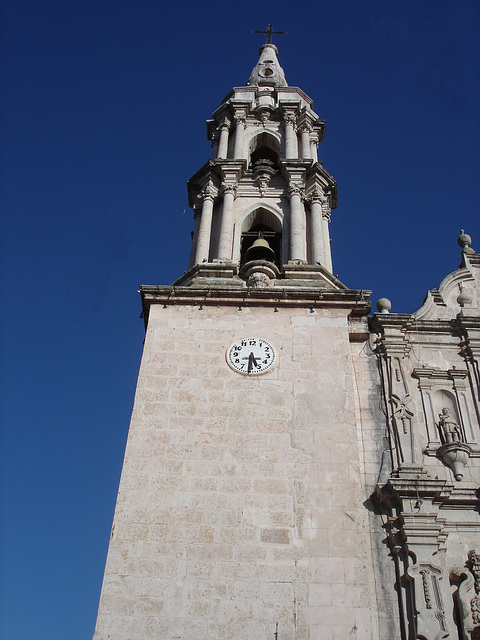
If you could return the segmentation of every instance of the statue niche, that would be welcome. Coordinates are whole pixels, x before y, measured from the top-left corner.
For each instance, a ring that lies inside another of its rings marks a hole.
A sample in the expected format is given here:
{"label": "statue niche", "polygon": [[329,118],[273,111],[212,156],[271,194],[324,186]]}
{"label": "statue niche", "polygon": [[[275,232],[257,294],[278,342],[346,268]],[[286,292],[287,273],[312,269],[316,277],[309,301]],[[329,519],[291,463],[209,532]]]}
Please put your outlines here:
{"label": "statue niche", "polygon": [[441,458],[445,464],[451,468],[454,474],[455,480],[460,481],[463,477],[463,470],[471,454],[471,449],[466,443],[466,439],[461,426],[458,421],[453,418],[452,414],[458,417],[458,413],[455,408],[455,399],[448,391],[442,390],[437,392],[438,400],[444,400],[446,403],[438,414],[438,419],[437,426],[442,445],[437,450],[437,456]]}

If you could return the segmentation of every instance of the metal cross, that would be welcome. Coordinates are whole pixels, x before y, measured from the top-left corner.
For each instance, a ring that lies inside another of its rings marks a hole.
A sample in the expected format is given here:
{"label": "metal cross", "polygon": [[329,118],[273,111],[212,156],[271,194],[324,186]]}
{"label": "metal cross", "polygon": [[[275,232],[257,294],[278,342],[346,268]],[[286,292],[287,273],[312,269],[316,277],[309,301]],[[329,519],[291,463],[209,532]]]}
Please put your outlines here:
{"label": "metal cross", "polygon": [[274,32],[272,24],[268,24],[266,30],[264,31],[258,30],[254,30],[253,33],[258,33],[265,34],[266,36],[266,43],[271,43],[272,35],[273,34],[280,34],[284,35],[287,33],[283,31],[275,31]]}

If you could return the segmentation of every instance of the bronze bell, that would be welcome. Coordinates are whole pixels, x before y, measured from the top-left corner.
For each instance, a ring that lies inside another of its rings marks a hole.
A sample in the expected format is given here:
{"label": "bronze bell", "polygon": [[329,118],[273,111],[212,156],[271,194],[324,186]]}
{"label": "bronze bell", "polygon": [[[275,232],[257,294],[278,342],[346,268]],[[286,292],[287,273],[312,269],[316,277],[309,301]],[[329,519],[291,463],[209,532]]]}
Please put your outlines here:
{"label": "bronze bell", "polygon": [[254,242],[246,251],[245,258],[247,262],[254,260],[265,260],[271,262],[275,262],[275,252],[271,248],[268,242],[265,238],[257,238]]}

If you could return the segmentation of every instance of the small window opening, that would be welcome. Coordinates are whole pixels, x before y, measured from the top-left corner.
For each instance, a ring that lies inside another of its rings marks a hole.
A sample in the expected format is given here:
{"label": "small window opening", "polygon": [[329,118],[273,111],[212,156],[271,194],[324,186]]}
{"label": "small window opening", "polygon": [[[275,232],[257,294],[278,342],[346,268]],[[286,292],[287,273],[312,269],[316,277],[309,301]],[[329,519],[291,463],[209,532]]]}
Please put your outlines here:
{"label": "small window opening", "polygon": [[265,132],[256,136],[251,142],[250,151],[250,169],[260,168],[262,164],[274,169],[278,171],[279,167],[280,148],[278,140],[270,134]]}

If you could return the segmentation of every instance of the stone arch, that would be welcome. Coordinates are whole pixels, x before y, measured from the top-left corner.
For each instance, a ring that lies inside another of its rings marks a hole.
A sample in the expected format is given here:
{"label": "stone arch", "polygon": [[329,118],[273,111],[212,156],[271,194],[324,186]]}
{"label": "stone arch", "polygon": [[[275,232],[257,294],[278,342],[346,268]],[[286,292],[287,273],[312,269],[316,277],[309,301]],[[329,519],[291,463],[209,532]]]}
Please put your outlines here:
{"label": "stone arch", "polygon": [[245,216],[242,222],[241,229],[240,262],[245,262],[245,254],[248,249],[258,237],[263,237],[268,241],[270,246],[275,253],[275,263],[280,266],[282,262],[282,220],[279,214],[268,208],[262,206],[258,206]]}
{"label": "stone arch", "polygon": [[270,227],[273,230],[281,232],[282,230],[282,225],[283,221],[279,211],[278,212],[269,207],[256,205],[250,212],[246,214],[242,221],[241,228],[242,233],[247,231],[257,224],[263,224]]}
{"label": "stone arch", "polygon": [[441,388],[435,391],[433,395],[433,404],[436,417],[438,418],[438,415],[442,410],[445,406],[451,413],[452,417],[458,419],[457,403],[454,394],[449,390]]}
{"label": "stone arch", "polygon": [[274,169],[279,169],[280,149],[280,142],[274,134],[263,131],[250,139],[249,154],[250,166],[253,168],[257,163],[266,161],[271,164]]}

